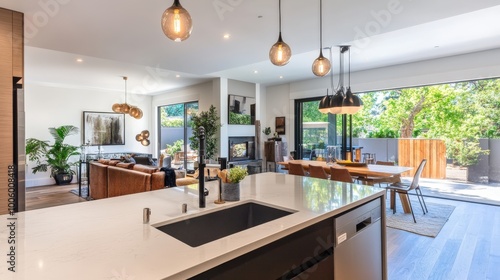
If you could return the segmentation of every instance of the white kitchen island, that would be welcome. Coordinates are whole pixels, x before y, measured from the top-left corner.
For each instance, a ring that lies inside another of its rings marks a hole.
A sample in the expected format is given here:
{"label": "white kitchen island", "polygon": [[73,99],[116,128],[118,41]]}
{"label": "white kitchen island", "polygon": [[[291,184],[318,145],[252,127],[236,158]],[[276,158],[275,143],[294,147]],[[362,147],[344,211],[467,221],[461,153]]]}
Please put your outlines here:
{"label": "white kitchen island", "polygon": [[[372,201],[381,201],[381,251],[379,255],[382,260],[383,273],[375,278],[386,279],[385,242],[385,190],[372,187],[276,173],[264,173],[248,176],[241,184],[241,201],[213,204],[219,191],[216,181],[205,185],[211,190],[206,200],[206,208],[199,209],[196,185],[179,187],[87,202],[18,213],[14,216],[0,215],[0,249],[4,259],[0,263],[0,279],[104,279],[187,279],[286,237],[291,234],[341,214]],[[196,247],[192,247],[158,230],[154,226],[201,215],[248,201],[268,205],[294,212],[289,215]],[[10,246],[7,241],[11,232],[7,226],[12,217],[17,217],[15,237],[16,254],[15,272],[10,272],[7,254]],[[146,206],[151,209],[150,224],[143,224],[143,210]],[[182,203],[188,204],[187,213],[182,213]]]}

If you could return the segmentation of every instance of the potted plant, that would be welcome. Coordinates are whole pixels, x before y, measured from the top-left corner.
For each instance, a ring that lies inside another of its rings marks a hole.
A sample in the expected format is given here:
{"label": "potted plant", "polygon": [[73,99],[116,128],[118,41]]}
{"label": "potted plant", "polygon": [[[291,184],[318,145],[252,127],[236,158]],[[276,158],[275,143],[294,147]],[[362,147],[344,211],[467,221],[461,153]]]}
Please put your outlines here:
{"label": "potted plant", "polygon": [[219,172],[219,177],[221,178],[222,188],[222,199],[229,201],[238,201],[240,198],[240,183],[248,174],[247,169],[240,166],[236,166],[227,170],[223,170]]}
{"label": "potted plant", "polygon": [[190,142],[190,147],[192,150],[199,151],[199,142],[198,127],[203,126],[205,130],[205,143],[206,159],[214,159],[214,157],[217,152],[217,137],[218,129],[222,126],[220,123],[216,108],[212,104],[208,111],[204,111],[197,113],[199,114],[193,113],[191,115],[191,119],[192,137],[189,138]]}
{"label": "potted plant", "polygon": [[29,160],[35,162],[36,166],[32,168],[33,175],[39,172],[47,172],[50,168],[50,176],[54,178],[57,185],[69,184],[72,180],[75,172],[71,167],[78,165],[78,161],[74,162],[69,162],[70,157],[75,156],[80,154],[78,146],[75,146],[64,143],[67,136],[73,135],[78,133],[78,128],[71,125],[64,125],[56,128],[52,127],[48,129],[54,139],[54,143],[50,146],[49,141],[45,141],[33,138],[26,139],[26,154]]}
{"label": "potted plant", "polygon": [[265,127],[262,132],[267,136],[269,136],[271,133],[271,127]]}

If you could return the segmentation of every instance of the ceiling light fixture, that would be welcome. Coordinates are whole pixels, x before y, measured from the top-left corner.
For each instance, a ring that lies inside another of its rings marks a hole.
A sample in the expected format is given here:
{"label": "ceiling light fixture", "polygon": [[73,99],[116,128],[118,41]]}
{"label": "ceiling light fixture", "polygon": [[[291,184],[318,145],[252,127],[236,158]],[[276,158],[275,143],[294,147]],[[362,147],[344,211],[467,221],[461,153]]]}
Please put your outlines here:
{"label": "ceiling light fixture", "polygon": [[279,36],[277,41],[271,48],[269,52],[269,57],[272,63],[277,66],[283,66],[287,64],[290,60],[292,53],[290,48],[288,44],[287,44],[282,40],[281,29],[281,0],[279,0]]}
{"label": "ceiling light fixture", "polygon": [[117,113],[121,113],[128,114],[133,117],[137,119],[141,119],[143,115],[143,111],[139,108],[135,106],[127,104],[127,82],[128,78],[124,76],[123,79],[125,82],[125,103],[116,103],[112,105],[112,110]]}
{"label": "ceiling light fixture", "polygon": [[321,77],[326,75],[330,72],[331,68],[331,64],[329,60],[323,56],[322,49],[322,0],[320,0],[320,53],[318,58],[316,58],[312,65],[312,71],[316,76],[320,76]]}
{"label": "ceiling light fixture", "polygon": [[186,40],[191,35],[192,29],[192,20],[190,15],[187,10],[183,8],[178,0],[174,0],[174,2],[172,6],[164,11],[161,21],[162,29],[165,35],[170,39],[176,42],[180,42]]}
{"label": "ceiling light fixture", "polygon": [[348,85],[344,100],[343,101],[342,108],[342,112],[345,114],[354,114],[361,110],[363,106],[363,103],[359,97],[359,96],[353,94],[351,90],[350,81],[351,72],[350,65],[351,64],[350,59],[350,46],[342,46],[342,48],[346,48],[348,50],[346,50],[349,54],[348,59],[349,57],[348,66]]}
{"label": "ceiling light fixture", "polygon": [[[339,69],[339,80],[338,89],[334,95],[328,97],[328,90],[326,96],[321,99],[318,110],[323,113],[340,114],[352,114],[356,113],[363,108],[363,102],[358,96],[353,94],[351,90],[350,81],[350,46],[346,45],[340,46]],[[349,51],[348,76],[348,84],[346,92],[344,86],[344,54]],[[331,78],[332,92],[334,92],[333,85],[333,72]],[[330,60],[332,56],[331,48],[330,49]]]}
{"label": "ceiling light fixture", "polygon": [[150,140],[148,139],[150,135],[149,131],[147,130],[143,130],[141,133],[136,135],[136,141],[140,142],[143,146],[149,146],[150,144]]}

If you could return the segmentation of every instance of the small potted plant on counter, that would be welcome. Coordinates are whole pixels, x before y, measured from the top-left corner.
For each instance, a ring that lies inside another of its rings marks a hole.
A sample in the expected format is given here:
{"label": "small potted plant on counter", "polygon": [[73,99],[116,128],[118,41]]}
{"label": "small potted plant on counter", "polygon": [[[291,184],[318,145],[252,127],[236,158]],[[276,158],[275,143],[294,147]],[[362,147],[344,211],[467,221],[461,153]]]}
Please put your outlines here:
{"label": "small potted plant on counter", "polygon": [[237,166],[232,168],[219,171],[219,176],[221,180],[222,184],[222,199],[226,201],[238,201],[240,198],[240,183],[248,174],[247,169],[240,166]]}

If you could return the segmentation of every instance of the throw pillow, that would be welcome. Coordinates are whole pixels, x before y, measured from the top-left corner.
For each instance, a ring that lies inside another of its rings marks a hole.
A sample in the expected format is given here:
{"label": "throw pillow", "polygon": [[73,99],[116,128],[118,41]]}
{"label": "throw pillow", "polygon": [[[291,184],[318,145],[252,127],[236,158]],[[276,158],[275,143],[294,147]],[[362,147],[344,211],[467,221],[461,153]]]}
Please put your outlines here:
{"label": "throw pillow", "polygon": [[135,159],[130,155],[126,155],[121,157],[121,161],[125,163],[136,163]]}

